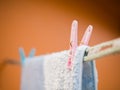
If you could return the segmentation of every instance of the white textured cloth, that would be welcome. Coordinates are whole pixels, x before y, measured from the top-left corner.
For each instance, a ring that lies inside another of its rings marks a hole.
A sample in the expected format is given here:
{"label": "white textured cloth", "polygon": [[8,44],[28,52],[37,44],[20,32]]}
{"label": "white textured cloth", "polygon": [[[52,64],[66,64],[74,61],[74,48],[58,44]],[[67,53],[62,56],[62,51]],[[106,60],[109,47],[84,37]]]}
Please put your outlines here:
{"label": "white textured cloth", "polygon": [[74,58],[73,61],[72,68],[70,71],[67,67],[67,63],[69,54],[68,51],[64,51],[50,54],[41,56],[37,56],[32,58],[26,58],[25,62],[22,68],[22,77],[21,86],[21,90],[97,90],[97,74],[96,70],[95,63],[94,61],[84,62],[83,63],[83,58],[85,54],[85,49],[86,51],[87,46],[81,46],[79,47],[78,47]]}

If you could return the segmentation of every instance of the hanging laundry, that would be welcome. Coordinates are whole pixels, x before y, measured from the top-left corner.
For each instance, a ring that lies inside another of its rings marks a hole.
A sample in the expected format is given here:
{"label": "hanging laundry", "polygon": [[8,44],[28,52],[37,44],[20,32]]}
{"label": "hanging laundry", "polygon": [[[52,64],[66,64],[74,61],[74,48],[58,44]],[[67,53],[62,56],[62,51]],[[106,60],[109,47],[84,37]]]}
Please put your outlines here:
{"label": "hanging laundry", "polygon": [[88,62],[83,62],[83,59],[85,55],[85,50],[89,47],[87,46],[82,45],[77,48],[76,51],[71,69],[68,69],[67,66],[69,55],[69,51],[63,51],[46,55],[31,57],[26,58],[22,66],[21,90],[97,90],[97,73],[95,65],[95,63],[93,60]]}

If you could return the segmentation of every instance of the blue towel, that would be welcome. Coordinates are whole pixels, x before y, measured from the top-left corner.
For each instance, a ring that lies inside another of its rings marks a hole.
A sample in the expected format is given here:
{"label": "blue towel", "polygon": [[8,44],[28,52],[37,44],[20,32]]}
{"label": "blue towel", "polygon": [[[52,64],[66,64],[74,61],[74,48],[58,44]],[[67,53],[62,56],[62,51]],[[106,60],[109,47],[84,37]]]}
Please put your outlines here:
{"label": "blue towel", "polygon": [[24,63],[22,67],[21,90],[97,90],[97,82],[98,78],[97,77],[97,73],[95,65],[95,61],[83,62],[83,59],[85,55],[85,51],[88,46],[81,46],[79,47],[78,47],[74,58],[73,61],[72,68],[70,71],[67,67],[67,63],[69,54],[69,51],[67,50],[50,54],[38,56],[36,56],[32,58],[26,58]]}

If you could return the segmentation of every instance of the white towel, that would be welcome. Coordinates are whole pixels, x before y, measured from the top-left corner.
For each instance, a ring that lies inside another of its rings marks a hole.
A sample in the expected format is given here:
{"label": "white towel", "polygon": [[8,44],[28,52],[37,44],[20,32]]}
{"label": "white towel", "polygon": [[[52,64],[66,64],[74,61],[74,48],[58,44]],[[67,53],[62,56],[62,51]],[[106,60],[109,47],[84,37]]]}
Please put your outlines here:
{"label": "white towel", "polygon": [[84,62],[83,63],[83,58],[85,54],[85,49],[86,51],[87,46],[82,46],[78,47],[74,58],[73,61],[72,68],[70,71],[67,67],[67,64],[69,51],[64,51],[50,54],[41,56],[37,56],[32,58],[26,58],[26,59],[22,68],[22,77],[21,86],[21,90],[97,90],[97,75],[96,71],[95,62],[94,61]]}

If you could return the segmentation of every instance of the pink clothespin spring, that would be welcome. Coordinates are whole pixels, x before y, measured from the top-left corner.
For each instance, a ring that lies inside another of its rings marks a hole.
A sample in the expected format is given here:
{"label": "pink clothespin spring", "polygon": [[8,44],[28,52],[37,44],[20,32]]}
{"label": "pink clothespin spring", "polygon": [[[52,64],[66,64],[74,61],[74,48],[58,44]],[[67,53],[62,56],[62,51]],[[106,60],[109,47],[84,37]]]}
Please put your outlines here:
{"label": "pink clothespin spring", "polygon": [[70,49],[68,61],[67,67],[68,65],[68,69],[71,69],[73,57],[74,57],[77,46],[78,41],[77,43],[78,39],[78,34],[77,36],[78,30],[78,23],[75,19],[72,23],[71,30],[70,43]]}
{"label": "pink clothespin spring", "polygon": [[88,45],[90,38],[92,33],[93,27],[92,25],[89,25],[86,30],[82,39],[80,43],[80,47],[82,45]]}

